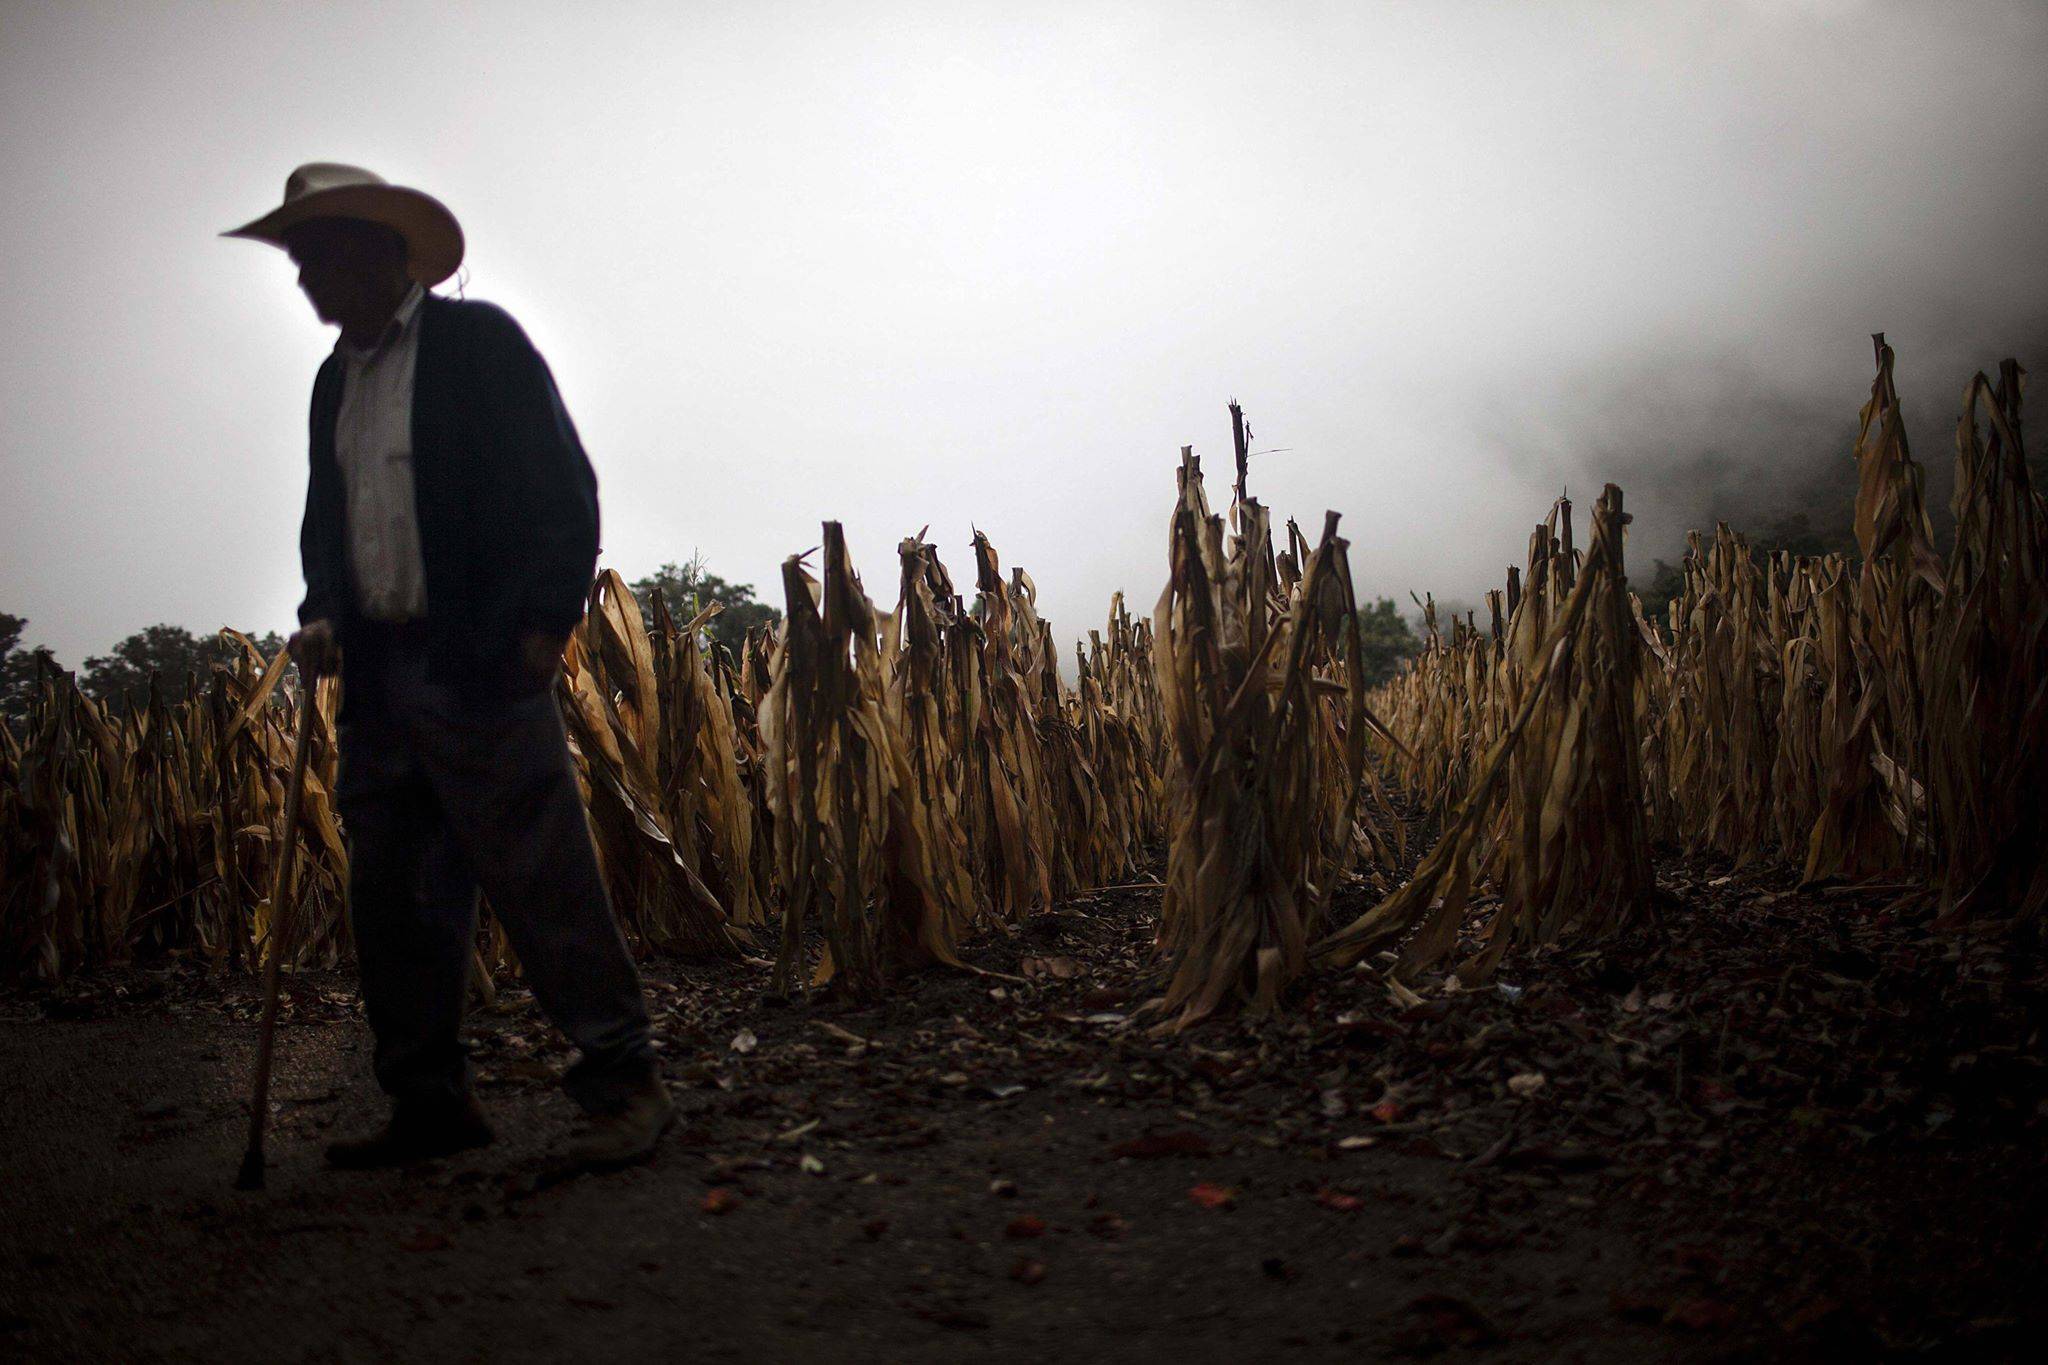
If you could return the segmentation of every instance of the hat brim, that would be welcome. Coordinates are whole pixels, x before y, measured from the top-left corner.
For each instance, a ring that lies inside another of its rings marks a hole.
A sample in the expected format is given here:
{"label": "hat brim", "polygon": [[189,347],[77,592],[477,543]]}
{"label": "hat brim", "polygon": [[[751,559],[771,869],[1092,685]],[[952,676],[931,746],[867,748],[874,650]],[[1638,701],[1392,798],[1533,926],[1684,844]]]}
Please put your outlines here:
{"label": "hat brim", "polygon": [[285,246],[285,234],[296,225],[320,219],[345,218],[375,222],[396,230],[408,244],[408,272],[423,285],[432,286],[453,275],[462,261],[465,245],[462,230],[452,213],[436,199],[420,191],[394,185],[348,185],[308,193],[243,226],[220,234]]}

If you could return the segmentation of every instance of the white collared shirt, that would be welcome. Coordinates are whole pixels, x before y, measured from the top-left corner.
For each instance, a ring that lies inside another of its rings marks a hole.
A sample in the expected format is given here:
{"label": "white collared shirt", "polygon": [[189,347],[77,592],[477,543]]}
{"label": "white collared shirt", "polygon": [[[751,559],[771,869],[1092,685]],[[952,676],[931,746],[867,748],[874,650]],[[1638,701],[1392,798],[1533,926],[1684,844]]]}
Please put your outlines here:
{"label": "white collared shirt", "polygon": [[370,619],[392,621],[425,618],[428,605],[414,491],[412,412],[418,345],[418,317],[425,291],[414,283],[379,341],[365,350],[340,339],[335,349],[344,366],[344,380],[335,433],[335,450],[345,489],[346,527],[349,559],[359,610]]}

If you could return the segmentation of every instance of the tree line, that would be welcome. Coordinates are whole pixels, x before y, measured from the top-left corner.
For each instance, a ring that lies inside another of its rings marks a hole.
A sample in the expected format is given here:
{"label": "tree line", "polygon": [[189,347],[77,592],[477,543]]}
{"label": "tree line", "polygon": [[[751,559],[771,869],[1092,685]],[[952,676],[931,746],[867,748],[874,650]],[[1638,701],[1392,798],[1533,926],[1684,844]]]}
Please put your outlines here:
{"label": "tree line", "polygon": [[[159,623],[130,634],[102,655],[88,656],[78,671],[80,689],[117,714],[147,703],[152,676],[166,703],[182,701],[194,685],[202,684],[216,664],[232,664],[236,650],[216,634],[197,634],[181,626]],[[668,563],[629,585],[649,616],[657,595],[675,620],[689,622],[714,605],[720,609],[703,628],[707,641],[737,654],[748,631],[780,622],[781,611],[757,599],[753,584],[735,583],[707,570],[700,558],[684,563]],[[0,717],[11,723],[25,718],[40,669],[61,669],[48,648],[21,646],[27,619],[0,611]],[[1384,681],[1419,650],[1420,641],[1391,598],[1382,597],[1360,608],[1359,624],[1369,683]],[[273,631],[250,635],[267,658],[285,646],[283,634]]]}
{"label": "tree line", "polygon": [[[238,649],[217,634],[199,634],[179,625],[159,623],[127,635],[104,654],[88,656],[78,670],[78,685],[88,696],[117,714],[148,703],[152,677],[165,703],[183,701],[194,686],[203,685],[216,664],[233,664]],[[658,594],[677,621],[688,622],[713,604],[722,609],[704,628],[707,638],[736,652],[749,628],[779,621],[781,612],[757,600],[751,584],[734,583],[706,570],[700,558],[684,564],[669,563],[631,585],[636,597],[646,605]],[[0,717],[11,724],[25,718],[40,671],[63,670],[48,647],[23,647],[27,618],[0,611]],[[266,658],[285,647],[285,635],[271,631],[249,635]]]}

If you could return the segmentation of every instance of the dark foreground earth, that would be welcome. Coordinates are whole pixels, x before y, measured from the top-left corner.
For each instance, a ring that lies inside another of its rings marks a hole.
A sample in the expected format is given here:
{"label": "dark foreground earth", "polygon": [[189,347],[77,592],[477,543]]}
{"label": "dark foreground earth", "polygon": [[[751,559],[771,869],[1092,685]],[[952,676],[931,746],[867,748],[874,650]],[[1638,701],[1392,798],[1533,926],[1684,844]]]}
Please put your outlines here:
{"label": "dark foreground earth", "polygon": [[401,1173],[347,1176],[322,1169],[321,1144],[378,1114],[351,977],[314,974],[289,982],[267,1192],[235,1192],[255,1031],[251,984],[171,963],[0,999],[0,1355],[59,1360],[172,1359],[1258,1360],[1696,1361],[2038,1358],[2044,1324],[2047,986],[2038,954],[2006,941],[1932,933],[1878,890],[1793,891],[1789,876],[1669,863],[1665,931],[1601,950],[1514,961],[1487,989],[1396,1000],[1372,973],[1319,973],[1274,1021],[1221,1020],[1161,1038],[1131,1012],[1154,993],[1154,889],[1113,889],[1080,899],[971,954],[977,972],[927,972],[877,1006],[764,1004],[765,969],[649,964],[668,1070],[685,1116],[651,1167],[549,1184],[542,1154],[572,1118],[550,1081],[568,1059],[521,991],[509,986],[473,1015],[483,1096],[501,1131],[495,1148]]}

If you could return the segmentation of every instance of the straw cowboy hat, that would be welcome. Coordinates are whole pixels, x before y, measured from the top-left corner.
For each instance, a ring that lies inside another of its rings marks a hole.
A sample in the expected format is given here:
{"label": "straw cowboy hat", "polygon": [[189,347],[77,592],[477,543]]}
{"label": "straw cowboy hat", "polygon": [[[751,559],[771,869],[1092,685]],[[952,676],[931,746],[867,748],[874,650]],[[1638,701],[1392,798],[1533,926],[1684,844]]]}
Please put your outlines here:
{"label": "straw cowboy hat", "polygon": [[287,178],[283,205],[252,222],[222,234],[285,246],[285,232],[301,223],[326,217],[372,221],[397,231],[408,244],[408,273],[424,286],[431,286],[453,275],[464,255],[464,235],[455,217],[440,201],[418,190],[390,184],[367,169],[336,163],[310,163],[299,166]]}

